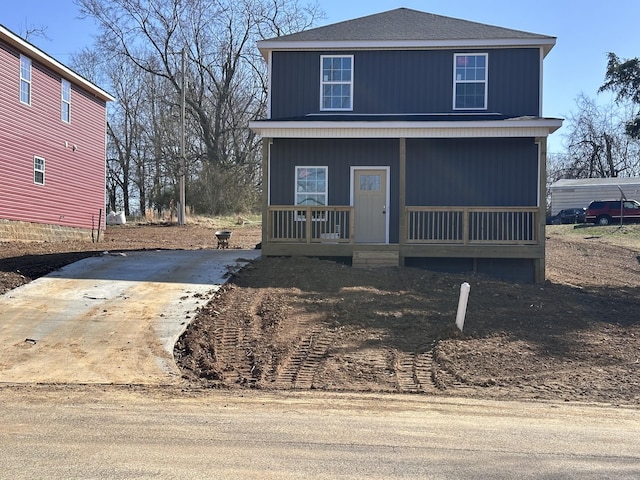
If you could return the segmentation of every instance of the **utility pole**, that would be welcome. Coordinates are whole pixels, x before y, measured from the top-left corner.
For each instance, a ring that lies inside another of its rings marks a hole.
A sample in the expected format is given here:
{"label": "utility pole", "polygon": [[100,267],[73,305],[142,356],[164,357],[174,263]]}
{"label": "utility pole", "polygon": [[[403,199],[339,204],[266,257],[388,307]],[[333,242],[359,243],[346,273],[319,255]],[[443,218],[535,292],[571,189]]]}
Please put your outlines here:
{"label": "utility pole", "polygon": [[180,197],[179,204],[178,221],[179,225],[185,225],[186,215],[185,185],[186,171],[185,135],[186,98],[186,52],[184,48],[181,49],[181,69],[182,77],[181,100],[181,131],[180,160],[179,181]]}

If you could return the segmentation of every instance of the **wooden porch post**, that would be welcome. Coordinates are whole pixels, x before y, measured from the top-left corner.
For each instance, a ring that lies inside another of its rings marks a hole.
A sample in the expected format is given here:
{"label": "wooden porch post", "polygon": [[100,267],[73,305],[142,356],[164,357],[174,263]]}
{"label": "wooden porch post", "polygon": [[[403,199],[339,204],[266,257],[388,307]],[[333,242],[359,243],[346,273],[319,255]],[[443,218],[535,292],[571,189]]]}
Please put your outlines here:
{"label": "wooden porch post", "polygon": [[547,150],[547,137],[539,137],[535,139],[538,146],[539,154],[539,202],[537,228],[537,236],[539,245],[542,251],[541,258],[534,259],[535,278],[535,282],[539,284],[544,283],[545,279],[545,272],[546,264],[545,260],[546,250],[546,239],[545,235],[546,221],[546,172]]}
{"label": "wooden porch post", "polygon": [[267,137],[262,139],[262,248],[264,249],[270,235],[271,226],[268,220],[269,190],[269,184],[270,180],[269,175],[269,164],[270,146],[272,139]]}
{"label": "wooden porch post", "polygon": [[[407,223],[406,200],[406,138],[400,138],[399,141],[399,217],[399,241],[400,247],[404,246],[407,241]],[[399,266],[404,266],[404,257],[401,253],[399,256]],[[402,248],[399,249],[402,253]]]}

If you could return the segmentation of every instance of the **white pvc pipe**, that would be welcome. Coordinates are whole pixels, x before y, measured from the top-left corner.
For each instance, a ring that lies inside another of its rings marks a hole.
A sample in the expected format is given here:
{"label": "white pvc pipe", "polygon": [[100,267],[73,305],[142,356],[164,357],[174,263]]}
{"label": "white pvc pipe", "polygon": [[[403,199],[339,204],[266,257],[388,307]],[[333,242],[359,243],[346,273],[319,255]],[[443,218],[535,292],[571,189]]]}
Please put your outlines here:
{"label": "white pvc pipe", "polygon": [[468,300],[470,289],[470,285],[465,281],[460,288],[460,294],[458,307],[456,319],[456,325],[461,332],[463,329],[465,319]]}

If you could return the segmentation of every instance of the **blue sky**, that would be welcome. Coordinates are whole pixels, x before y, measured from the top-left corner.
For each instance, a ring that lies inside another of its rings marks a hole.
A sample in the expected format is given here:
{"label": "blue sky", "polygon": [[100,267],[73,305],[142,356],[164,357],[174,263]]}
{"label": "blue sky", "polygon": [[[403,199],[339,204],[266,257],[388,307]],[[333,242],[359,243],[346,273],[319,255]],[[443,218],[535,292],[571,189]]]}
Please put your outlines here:
{"label": "blue sky", "polygon": [[[557,44],[545,60],[543,112],[545,116],[565,118],[571,111],[575,111],[575,98],[582,92],[591,97],[596,97],[598,88],[603,82],[607,59],[606,54],[611,51],[623,58],[640,57],[640,45],[637,34],[637,26],[640,15],[640,0],[613,0],[596,6],[596,2],[569,0],[538,0],[529,2],[515,0],[320,0],[320,4],[326,15],[322,25],[402,7],[557,37]],[[23,34],[27,26],[44,26],[49,39],[33,39],[33,43],[63,63],[68,62],[70,54],[92,44],[95,27],[89,19],[81,20],[73,0],[20,0],[5,2],[0,10],[0,23],[17,33]],[[549,152],[561,152],[564,127],[549,138]],[[608,94],[602,94],[597,97],[601,103],[608,103],[612,97]]]}

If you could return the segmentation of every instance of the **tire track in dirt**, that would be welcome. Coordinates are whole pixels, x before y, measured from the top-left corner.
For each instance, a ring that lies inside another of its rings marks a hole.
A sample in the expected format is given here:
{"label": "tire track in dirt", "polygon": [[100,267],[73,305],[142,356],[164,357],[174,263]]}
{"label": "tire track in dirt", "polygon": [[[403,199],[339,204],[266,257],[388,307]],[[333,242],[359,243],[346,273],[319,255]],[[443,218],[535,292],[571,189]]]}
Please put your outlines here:
{"label": "tire track in dirt", "polygon": [[434,358],[434,349],[430,346],[423,345],[417,347],[414,352],[398,352],[396,362],[396,376],[399,391],[405,393],[432,393],[436,391],[437,387],[433,380],[434,378],[433,372],[437,364]]}
{"label": "tire track in dirt", "polygon": [[238,324],[227,321],[228,316],[224,316],[215,318],[214,325],[214,350],[217,364],[223,381],[245,385],[249,383],[255,383],[253,376],[255,367],[250,360],[252,350],[250,344],[250,338],[244,334],[243,329]]}
{"label": "tire track in dirt", "polygon": [[417,393],[422,391],[421,385],[417,378],[416,371],[416,357],[415,353],[397,352],[395,362],[395,372],[399,392]]}
{"label": "tire track in dirt", "polygon": [[312,387],[315,376],[332,343],[332,336],[331,332],[316,329],[300,341],[295,351],[286,358],[276,370],[280,370],[275,379],[275,387],[282,389],[308,389]]}

